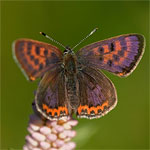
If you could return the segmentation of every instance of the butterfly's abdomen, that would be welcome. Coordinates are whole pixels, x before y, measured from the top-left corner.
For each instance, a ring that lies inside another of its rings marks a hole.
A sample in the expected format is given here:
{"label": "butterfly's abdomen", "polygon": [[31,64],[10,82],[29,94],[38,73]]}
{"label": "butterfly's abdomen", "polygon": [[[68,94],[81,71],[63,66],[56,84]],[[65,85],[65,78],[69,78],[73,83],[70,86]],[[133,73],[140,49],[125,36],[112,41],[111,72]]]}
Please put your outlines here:
{"label": "butterfly's abdomen", "polygon": [[69,99],[69,104],[72,109],[76,109],[77,108],[79,104],[78,95],[79,91],[77,90],[79,90],[78,86],[78,82],[75,76],[73,77],[69,76],[68,78],[67,76],[66,86],[68,101]]}
{"label": "butterfly's abdomen", "polygon": [[74,55],[69,54],[65,57],[64,62],[64,66],[65,64],[64,69],[65,75],[66,87],[67,95],[66,95],[68,100],[69,106],[72,108],[70,109],[75,109],[77,108],[79,104],[78,95],[79,91],[77,78],[76,76],[77,72],[77,67],[76,56]]}

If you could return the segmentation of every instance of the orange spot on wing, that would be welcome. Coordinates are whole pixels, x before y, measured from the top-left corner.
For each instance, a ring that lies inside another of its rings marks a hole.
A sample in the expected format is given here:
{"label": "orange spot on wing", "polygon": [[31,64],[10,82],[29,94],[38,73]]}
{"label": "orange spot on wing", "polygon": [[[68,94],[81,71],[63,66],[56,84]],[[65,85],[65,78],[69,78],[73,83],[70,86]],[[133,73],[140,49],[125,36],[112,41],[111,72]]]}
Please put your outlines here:
{"label": "orange spot on wing", "polygon": [[83,110],[87,110],[87,113],[90,114],[90,111],[88,106],[86,105],[81,106],[81,104],[78,108],[78,114],[81,114],[82,109]]}
{"label": "orange spot on wing", "polygon": [[120,41],[116,40],[118,41],[115,41],[115,51],[117,51],[121,50],[121,46]]}
{"label": "orange spot on wing", "polygon": [[46,109],[47,113],[51,113],[50,112],[52,113],[52,109],[48,108],[47,107],[47,111]]}
{"label": "orange spot on wing", "polygon": [[30,80],[34,81],[36,78],[32,76],[28,77],[30,78]]}
{"label": "orange spot on wing", "polygon": [[104,53],[108,53],[109,52],[109,48],[108,45],[104,45],[102,46],[104,49]]}
{"label": "orange spot on wing", "polygon": [[108,106],[108,100],[102,104],[103,108],[105,106]]}
{"label": "orange spot on wing", "polygon": [[[31,50],[31,55],[35,56],[34,57],[34,59],[38,59],[40,64],[41,62],[44,66],[45,64],[45,60],[44,53],[43,52],[45,48],[39,48],[40,55],[37,55],[35,51],[36,45],[33,45],[33,48]],[[38,64],[36,67],[33,61],[32,60],[32,65],[35,67],[37,68],[35,69],[38,69]]]}
{"label": "orange spot on wing", "polygon": [[119,65],[119,61],[113,61],[114,65]]}
{"label": "orange spot on wing", "polygon": [[43,104],[43,109],[46,110],[46,111],[48,115],[51,111],[51,116],[54,117],[56,112],[58,117],[59,115],[60,117],[60,111],[64,112],[65,110],[65,114],[68,115],[68,109],[65,107],[61,107],[61,106],[57,108],[59,109],[54,108],[50,108],[45,104]]}
{"label": "orange spot on wing", "polygon": [[124,57],[127,58],[129,52],[127,51],[124,52]]}
{"label": "orange spot on wing", "polygon": [[94,111],[96,115],[98,112],[98,111],[97,107],[91,107],[89,108],[91,113],[91,111]]}
{"label": "orange spot on wing", "polygon": [[113,55],[115,55],[113,54],[118,55],[118,51],[121,51],[122,49],[121,45],[119,40],[115,41],[115,50],[110,53]]}
{"label": "orange spot on wing", "polygon": [[120,57],[120,59],[118,63],[118,65],[121,65],[125,59],[126,60],[128,58],[128,54],[129,52],[128,51],[124,51],[124,56],[122,57]]}
{"label": "orange spot on wing", "polygon": [[[30,55],[28,54],[27,53],[28,50],[27,49],[28,42],[26,42],[25,45],[25,51],[24,55],[25,53],[25,57],[27,60],[28,64],[29,64],[36,70],[40,69],[39,68],[39,65],[35,65],[34,61],[30,59],[30,56],[33,56],[35,61],[35,59],[38,59],[39,63],[39,64],[43,64],[43,67],[46,63],[44,52],[45,48],[41,47],[39,47],[39,51],[40,53],[41,54],[37,55],[35,50],[37,46],[36,44],[32,44],[31,50],[30,51]],[[49,49],[48,52],[50,51]]]}
{"label": "orange spot on wing", "polygon": [[[105,45],[103,46],[104,50],[105,53],[109,52],[110,52],[111,53],[104,55],[104,61],[105,65],[108,61],[109,60],[113,60],[113,55],[118,55],[118,51],[121,51],[122,49],[121,45],[119,40],[115,41],[115,50],[111,52],[109,50],[109,49],[108,45]],[[119,65],[119,63],[117,61],[112,63],[116,64],[114,65]]]}
{"label": "orange spot on wing", "polygon": [[119,64],[120,64],[124,61],[124,57],[120,57]]}
{"label": "orange spot on wing", "polygon": [[103,111],[105,106],[108,106],[108,104],[109,106],[108,101],[104,102],[101,106],[97,106],[97,109],[101,109]]}
{"label": "orange spot on wing", "polygon": [[98,48],[98,47],[94,48],[93,47],[93,51],[95,55],[99,55]]}
{"label": "orange spot on wing", "polygon": [[44,50],[46,49],[41,47],[40,50],[40,56],[37,55],[37,58],[40,60],[38,61],[44,65],[47,63],[45,63],[45,59]]}
{"label": "orange spot on wing", "polygon": [[112,60],[113,58],[113,54],[109,53],[111,54],[108,54],[104,56],[104,60],[103,60],[106,65],[108,61],[108,60]]}
{"label": "orange spot on wing", "polygon": [[123,71],[122,73],[118,73],[119,76],[123,76],[124,75]]}
{"label": "orange spot on wing", "polygon": [[30,59],[31,54],[33,56],[35,57],[33,58],[37,58],[35,52],[35,45],[32,45],[32,47],[30,51],[30,55],[26,53],[29,53],[27,51],[29,50],[27,48],[28,42],[25,42],[25,54],[24,52],[25,57],[27,60],[28,64],[30,64],[36,71],[38,68],[38,64],[37,66],[35,65],[33,60]]}
{"label": "orange spot on wing", "polygon": [[82,110],[86,110],[87,108],[87,113],[90,114],[92,110],[93,112],[94,110],[95,114],[98,114],[98,109],[101,109],[103,111],[105,106],[106,106],[110,105],[108,103],[108,101],[107,101],[105,102],[100,106],[95,107],[93,106],[89,108],[89,107],[90,106],[86,105],[81,106],[81,105],[78,107],[78,111],[77,109],[79,116],[81,114]]}
{"label": "orange spot on wing", "polygon": [[81,111],[82,105],[81,107],[81,104],[78,108],[78,112],[80,115]]}
{"label": "orange spot on wing", "polygon": [[48,106],[44,104],[43,105],[43,109],[46,110],[48,109]]}
{"label": "orange spot on wing", "polygon": [[[54,108],[53,110],[52,108],[52,116],[56,115],[55,114],[55,112],[56,114],[58,110]],[[57,115],[58,115],[59,114],[57,114]]]}

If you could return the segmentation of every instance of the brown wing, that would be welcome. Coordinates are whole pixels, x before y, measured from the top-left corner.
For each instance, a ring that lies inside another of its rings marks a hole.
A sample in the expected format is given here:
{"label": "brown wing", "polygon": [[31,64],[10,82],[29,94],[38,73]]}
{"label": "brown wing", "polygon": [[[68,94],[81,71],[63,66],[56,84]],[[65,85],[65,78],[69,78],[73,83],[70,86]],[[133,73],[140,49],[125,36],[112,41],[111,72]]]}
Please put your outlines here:
{"label": "brown wing", "polygon": [[25,77],[27,74],[27,78],[31,79],[29,80],[34,80],[39,77],[43,75],[46,71],[58,66],[62,59],[62,52],[56,47],[52,45],[45,43],[29,39],[19,39],[14,42],[14,54],[15,58],[19,64],[19,65],[25,74]]}
{"label": "brown wing", "polygon": [[145,39],[143,35],[137,34],[125,34],[127,35],[122,35],[118,36],[108,39],[94,43],[84,47],[80,50],[77,53],[77,55],[83,63],[84,64],[87,66],[93,66],[94,68],[103,69],[113,73],[118,76],[123,77],[127,76],[132,73],[132,72],[136,67],[143,55],[145,46]]}
{"label": "brown wing", "polygon": [[64,76],[62,72],[62,68],[60,67],[53,69],[45,74],[40,82],[40,83],[37,90],[35,98],[35,102],[37,110],[45,117],[50,120],[58,120],[63,118],[67,118],[69,115],[68,104],[65,97],[65,81]]}
{"label": "brown wing", "polygon": [[82,71],[82,72],[78,74],[79,85],[80,91],[79,97],[80,101],[80,104],[77,110],[77,116],[80,118],[89,118],[87,119],[99,118],[102,116],[103,116],[115,107],[117,103],[117,99],[116,90],[113,84],[104,74],[99,71],[89,67],[85,67]]}

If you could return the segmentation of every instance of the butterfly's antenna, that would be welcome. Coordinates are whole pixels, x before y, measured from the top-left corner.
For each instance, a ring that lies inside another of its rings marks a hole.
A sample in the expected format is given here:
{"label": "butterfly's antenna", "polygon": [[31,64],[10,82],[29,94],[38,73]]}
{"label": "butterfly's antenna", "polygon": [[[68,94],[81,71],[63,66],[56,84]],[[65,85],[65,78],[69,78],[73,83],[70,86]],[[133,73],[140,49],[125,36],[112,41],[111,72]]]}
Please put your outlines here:
{"label": "butterfly's antenna", "polygon": [[83,39],[76,45],[71,49],[73,50],[74,49],[79,45],[90,36],[95,32],[97,32],[95,31],[99,28],[96,28],[93,30]]}
{"label": "butterfly's antenna", "polygon": [[52,38],[46,34],[42,32],[39,33],[52,41],[66,49],[66,47],[64,45],[57,41]]}

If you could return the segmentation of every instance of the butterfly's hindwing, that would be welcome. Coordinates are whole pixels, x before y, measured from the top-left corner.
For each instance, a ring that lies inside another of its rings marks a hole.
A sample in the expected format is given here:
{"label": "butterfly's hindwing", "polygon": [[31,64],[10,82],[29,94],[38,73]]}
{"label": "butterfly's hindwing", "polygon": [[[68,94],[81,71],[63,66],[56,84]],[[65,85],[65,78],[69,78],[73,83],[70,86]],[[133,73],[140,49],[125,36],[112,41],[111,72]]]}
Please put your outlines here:
{"label": "butterfly's hindwing", "polygon": [[77,110],[77,116],[80,118],[87,118],[89,119],[98,118],[104,115],[115,107],[117,103],[117,99],[116,90],[112,82],[103,74],[97,70],[96,70],[93,68],[88,67],[90,68],[85,67],[82,71],[82,72],[78,74],[79,86],[80,95],[79,93],[80,104]]}
{"label": "butterfly's hindwing", "polygon": [[136,34],[128,34],[126,35],[122,35],[94,43],[87,46],[86,46],[79,51],[77,53],[78,57],[83,64],[87,66],[92,66],[96,68],[103,69],[104,69],[113,73],[119,76],[126,76],[130,74],[133,71],[140,60],[144,51],[145,43],[144,38],[142,35]]}
{"label": "butterfly's hindwing", "polygon": [[34,80],[42,75],[47,71],[54,67],[57,67],[60,62],[62,58],[62,52],[56,47],[49,44],[33,40],[27,39],[20,39],[14,42],[14,56],[15,56],[17,61],[20,63],[21,67],[30,80]]}
{"label": "butterfly's hindwing", "polygon": [[69,114],[68,111],[68,105],[65,96],[65,85],[64,76],[62,73],[62,72],[61,68],[57,68],[52,71],[48,72],[45,74],[40,82],[36,95],[35,100],[36,106],[39,112],[48,119],[51,120],[56,120],[64,118],[67,118]]}

